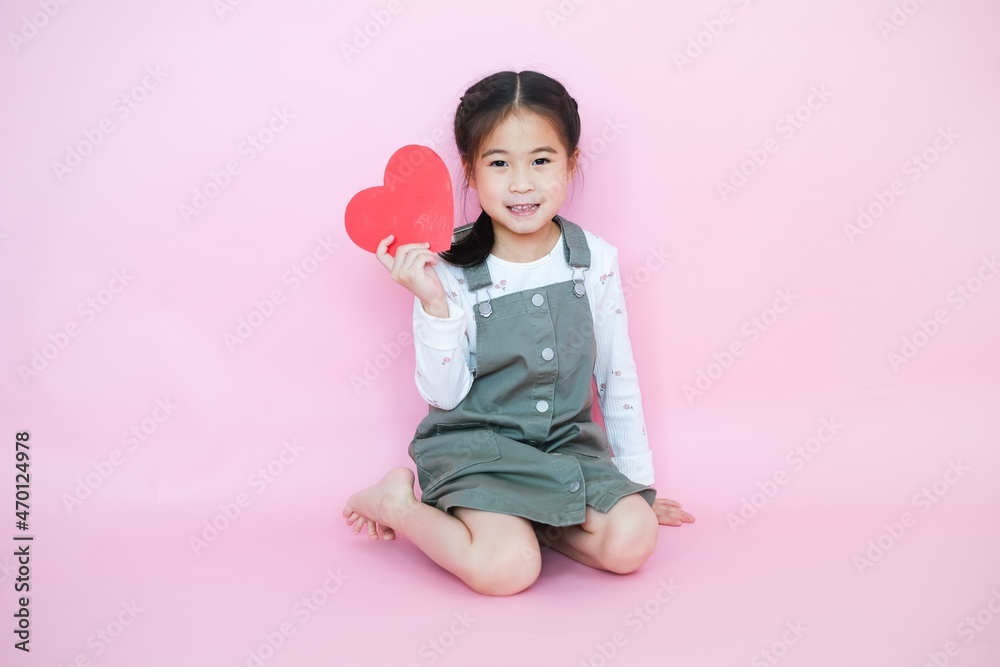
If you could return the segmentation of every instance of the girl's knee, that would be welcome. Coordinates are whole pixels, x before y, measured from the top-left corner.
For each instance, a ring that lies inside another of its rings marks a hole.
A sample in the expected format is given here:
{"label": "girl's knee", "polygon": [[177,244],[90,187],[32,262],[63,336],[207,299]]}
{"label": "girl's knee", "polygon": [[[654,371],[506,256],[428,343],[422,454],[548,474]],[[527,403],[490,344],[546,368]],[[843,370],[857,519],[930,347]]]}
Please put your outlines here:
{"label": "girl's knee", "polygon": [[481,594],[500,596],[516,594],[530,587],[538,578],[541,568],[541,556],[539,546],[520,543],[492,553],[482,553],[464,579],[473,590]]}
{"label": "girl's knee", "polygon": [[625,574],[635,571],[648,560],[656,546],[658,534],[658,522],[651,508],[643,501],[642,506],[636,504],[627,511],[622,511],[610,525],[604,544],[604,564],[606,569],[616,573]]}

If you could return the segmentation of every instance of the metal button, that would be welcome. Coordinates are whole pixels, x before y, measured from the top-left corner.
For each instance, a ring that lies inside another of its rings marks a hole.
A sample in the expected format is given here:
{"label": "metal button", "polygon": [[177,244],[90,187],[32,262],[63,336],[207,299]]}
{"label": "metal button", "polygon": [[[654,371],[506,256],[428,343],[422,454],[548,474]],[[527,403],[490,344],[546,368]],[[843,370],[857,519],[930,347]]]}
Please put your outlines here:
{"label": "metal button", "polygon": [[531,302],[537,307],[543,306],[544,301],[544,297],[541,293],[537,293],[532,296]]}
{"label": "metal button", "polygon": [[554,351],[550,348],[544,348],[541,353],[542,358],[547,361],[553,359],[554,355]]}
{"label": "metal button", "polygon": [[574,492],[578,491],[580,487],[580,483],[575,481],[570,484],[569,489],[570,492]]}
{"label": "metal button", "polygon": [[585,289],[584,283],[580,282],[574,285],[574,292],[575,296],[580,297],[584,296],[586,292],[586,287]]}
{"label": "metal button", "polygon": [[549,407],[549,405],[545,400],[541,400],[536,403],[536,408],[538,412],[543,413],[547,411]]}

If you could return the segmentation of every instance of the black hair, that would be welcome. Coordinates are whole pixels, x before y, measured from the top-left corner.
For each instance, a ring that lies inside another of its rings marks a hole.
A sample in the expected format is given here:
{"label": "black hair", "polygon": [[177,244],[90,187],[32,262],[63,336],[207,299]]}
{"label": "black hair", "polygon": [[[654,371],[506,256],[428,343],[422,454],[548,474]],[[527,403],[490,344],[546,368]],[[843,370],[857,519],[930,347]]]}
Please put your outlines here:
{"label": "black hair", "polygon": [[[561,83],[550,77],[534,71],[504,71],[487,76],[467,89],[456,110],[454,128],[456,145],[463,164],[467,184],[473,174],[477,156],[490,134],[513,113],[520,111],[530,111],[548,120],[560,136],[571,160],[577,150],[580,134],[580,120],[577,103]],[[463,267],[473,266],[486,260],[494,245],[494,232],[491,218],[484,210],[468,231],[458,235],[450,250],[440,253],[441,257],[451,264]]]}

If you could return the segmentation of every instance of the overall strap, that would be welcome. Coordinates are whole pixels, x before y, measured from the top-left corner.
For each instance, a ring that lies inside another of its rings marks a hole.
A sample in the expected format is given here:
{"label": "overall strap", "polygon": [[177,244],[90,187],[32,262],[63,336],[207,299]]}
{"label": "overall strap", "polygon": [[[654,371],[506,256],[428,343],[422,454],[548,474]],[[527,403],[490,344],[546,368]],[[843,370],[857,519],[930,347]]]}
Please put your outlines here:
{"label": "overall strap", "polygon": [[[477,291],[493,285],[493,282],[485,260],[479,264],[469,267],[464,268],[465,278],[470,291]],[[487,213],[483,210],[479,217],[475,222],[464,225],[455,230],[454,239],[456,241],[460,240],[470,233],[472,228],[476,224],[480,224],[484,223],[492,225],[492,222]]]}
{"label": "overall strap", "polygon": [[[493,312],[490,303],[490,296],[487,288],[492,287],[494,283],[485,260],[481,263],[463,269],[468,290],[477,293],[477,300],[480,314],[484,317],[488,317]],[[475,223],[468,224],[457,229],[454,236],[455,240],[462,238],[470,232],[473,225],[482,222],[484,218],[486,223],[493,224],[484,209]]]}
{"label": "overall strap", "polygon": [[[584,231],[581,227],[557,214],[553,219],[560,227],[562,232],[565,257],[568,265],[573,268],[574,293],[578,298],[585,295],[583,271],[591,266],[591,255]],[[494,285],[486,260],[479,264],[463,269],[468,289],[473,292],[477,292],[480,313],[487,318],[492,311],[488,289]],[[456,238],[466,235],[473,225],[467,225],[456,230]],[[484,210],[480,218],[487,215]]]}
{"label": "overall strap", "polygon": [[491,297],[488,288],[493,286],[493,281],[485,260],[481,263],[471,267],[464,267],[464,273],[468,289],[477,294],[477,303],[480,314],[484,317],[489,317],[492,313],[492,307],[490,303]]}
{"label": "overall strap", "polygon": [[568,265],[575,268],[589,268],[591,263],[591,253],[583,229],[574,223],[558,215],[554,219],[560,226],[563,234],[565,255]]}
{"label": "overall strap", "polygon": [[469,291],[477,291],[485,288],[490,287],[494,284],[486,262],[469,267],[463,269],[468,287]]}
{"label": "overall strap", "polygon": [[563,236],[566,261],[573,270],[573,292],[576,297],[583,297],[586,293],[584,271],[590,267],[591,261],[591,255],[584,231],[576,224],[557,215],[554,219],[561,227]]}

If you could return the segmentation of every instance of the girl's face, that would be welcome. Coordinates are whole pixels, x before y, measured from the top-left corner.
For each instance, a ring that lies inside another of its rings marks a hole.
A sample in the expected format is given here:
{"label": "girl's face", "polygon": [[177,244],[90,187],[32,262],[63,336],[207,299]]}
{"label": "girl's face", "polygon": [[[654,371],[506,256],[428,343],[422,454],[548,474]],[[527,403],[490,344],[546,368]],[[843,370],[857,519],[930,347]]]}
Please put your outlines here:
{"label": "girl's face", "polygon": [[559,211],[564,201],[568,183],[572,180],[576,156],[568,156],[559,135],[545,118],[530,112],[513,113],[488,137],[473,164],[469,184],[477,190],[481,207],[492,217],[496,239],[507,246],[549,238],[553,227],[552,219]]}

